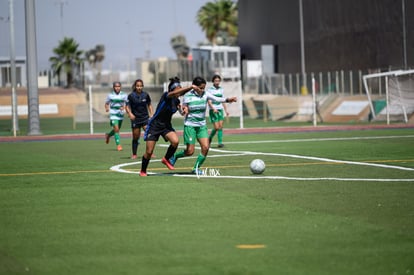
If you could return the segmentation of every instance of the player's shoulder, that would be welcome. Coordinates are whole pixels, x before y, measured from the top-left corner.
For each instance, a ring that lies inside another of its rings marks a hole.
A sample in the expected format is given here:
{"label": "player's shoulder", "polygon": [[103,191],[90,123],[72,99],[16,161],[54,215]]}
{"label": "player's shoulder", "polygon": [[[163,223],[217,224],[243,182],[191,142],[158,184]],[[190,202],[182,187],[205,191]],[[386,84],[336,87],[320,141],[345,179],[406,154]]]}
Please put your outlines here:
{"label": "player's shoulder", "polygon": [[150,98],[150,94],[148,92],[144,91],[142,91],[142,93],[145,97]]}

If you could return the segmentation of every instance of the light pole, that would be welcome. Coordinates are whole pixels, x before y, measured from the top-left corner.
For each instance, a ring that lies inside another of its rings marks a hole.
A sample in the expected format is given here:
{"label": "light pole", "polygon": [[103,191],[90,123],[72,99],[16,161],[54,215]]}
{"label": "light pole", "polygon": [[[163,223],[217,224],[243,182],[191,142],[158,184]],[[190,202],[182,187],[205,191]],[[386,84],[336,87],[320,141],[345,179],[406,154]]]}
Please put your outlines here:
{"label": "light pole", "polygon": [[40,128],[39,103],[38,87],[37,78],[37,58],[36,35],[35,5],[35,1],[31,0],[25,0],[25,25],[26,29],[25,33],[26,41],[27,69],[27,79],[28,101],[28,123],[29,128],[28,135],[41,135]]}
{"label": "light pole", "polygon": [[16,136],[18,131],[19,131],[18,118],[18,110],[16,90],[16,74],[15,51],[14,28],[14,13],[13,0],[9,0],[9,10],[10,16],[9,14],[10,34],[10,55],[11,73],[11,77],[12,99],[12,127],[13,135]]}
{"label": "light pole", "polygon": [[406,36],[406,23],[405,4],[405,0],[402,0],[402,25],[403,43],[403,64],[405,71],[407,68],[407,53]]}
{"label": "light pole", "polygon": [[63,18],[63,7],[66,3],[67,5],[67,1],[61,0],[60,1],[55,3],[55,4],[59,4],[60,6],[60,13],[61,27],[61,31],[62,37],[64,37],[64,33]]}
{"label": "light pole", "polygon": [[301,63],[302,83],[301,92],[303,95],[307,95],[307,82],[306,78],[305,59],[304,40],[303,11],[303,9],[302,0],[299,0],[299,9],[300,29],[300,38],[301,58]]}
{"label": "light pole", "polygon": [[127,71],[127,83],[130,83],[130,76],[131,64],[130,66],[131,58],[131,34],[130,36],[131,30],[130,22],[128,19],[126,22],[127,26],[128,40],[128,54]]}

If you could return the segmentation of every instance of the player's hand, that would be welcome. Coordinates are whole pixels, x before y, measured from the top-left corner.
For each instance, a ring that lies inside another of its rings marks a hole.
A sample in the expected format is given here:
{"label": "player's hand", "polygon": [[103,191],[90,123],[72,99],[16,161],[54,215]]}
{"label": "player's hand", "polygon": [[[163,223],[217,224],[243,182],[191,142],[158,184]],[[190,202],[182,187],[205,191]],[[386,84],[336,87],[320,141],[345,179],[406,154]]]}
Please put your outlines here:
{"label": "player's hand", "polygon": [[237,97],[232,97],[227,99],[228,101],[228,103],[237,102]]}
{"label": "player's hand", "polygon": [[182,116],[186,116],[188,113],[188,108],[187,107],[183,107],[181,110],[181,114]]}

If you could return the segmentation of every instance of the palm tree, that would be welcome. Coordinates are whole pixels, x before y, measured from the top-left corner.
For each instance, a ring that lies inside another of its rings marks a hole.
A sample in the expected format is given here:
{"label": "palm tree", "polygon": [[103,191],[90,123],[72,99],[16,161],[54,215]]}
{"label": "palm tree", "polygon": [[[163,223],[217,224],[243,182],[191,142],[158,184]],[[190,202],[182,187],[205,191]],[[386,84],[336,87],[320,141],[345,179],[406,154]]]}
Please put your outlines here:
{"label": "palm tree", "polygon": [[100,83],[101,78],[102,64],[103,61],[105,57],[105,49],[104,45],[100,44],[95,46],[95,48],[85,52],[85,58],[88,62],[93,72],[93,76],[96,83]]}
{"label": "palm tree", "polygon": [[230,0],[219,0],[215,2],[208,2],[205,6],[201,7],[197,14],[197,21],[201,27],[203,31],[206,31],[206,36],[212,45],[235,45],[238,32],[237,18],[238,16],[237,5]]}
{"label": "palm tree", "polygon": [[59,41],[58,47],[54,48],[52,52],[56,55],[51,57],[50,56],[49,60],[52,64],[52,68],[57,76],[60,84],[60,75],[62,72],[66,74],[67,87],[71,87],[73,83],[74,79],[74,72],[79,69],[80,65],[83,61],[81,57],[84,51],[78,50],[79,44],[72,38],[64,37],[63,41]]}

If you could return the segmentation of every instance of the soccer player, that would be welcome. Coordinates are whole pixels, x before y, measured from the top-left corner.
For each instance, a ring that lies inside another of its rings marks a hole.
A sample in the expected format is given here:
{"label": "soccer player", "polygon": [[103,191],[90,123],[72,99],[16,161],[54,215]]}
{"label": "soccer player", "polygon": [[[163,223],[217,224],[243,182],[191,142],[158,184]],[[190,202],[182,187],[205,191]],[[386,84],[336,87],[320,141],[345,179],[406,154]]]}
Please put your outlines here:
{"label": "soccer player", "polygon": [[145,131],[149,119],[153,113],[153,108],[151,103],[151,99],[148,93],[142,90],[144,87],[143,80],[137,79],[132,86],[132,92],[128,96],[128,101],[126,106],[126,110],[129,117],[131,121],[132,135],[132,154],[131,159],[137,159],[137,151],[139,143],[139,139],[141,134],[141,128]]}
{"label": "soccer player", "polygon": [[[227,105],[222,102],[212,100],[208,100],[209,110],[209,119],[212,124],[213,122],[213,128],[210,133],[209,138],[209,142],[211,145],[212,140],[217,132],[218,143],[218,147],[220,148],[224,147],[223,140],[223,131],[224,115],[229,116],[227,109]],[[214,75],[212,78],[213,85],[207,91],[215,96],[220,98],[224,97],[223,89],[220,85],[221,81],[221,77],[218,75]]]}
{"label": "soccer player", "polygon": [[168,87],[168,91],[164,92],[160,99],[153,117],[149,121],[144,134],[144,139],[146,142],[146,150],[142,158],[140,176],[147,176],[147,170],[155,145],[161,135],[165,141],[169,141],[170,143],[165,155],[162,159],[162,163],[166,165],[170,170],[174,170],[174,166],[168,160],[174,155],[179,143],[179,139],[171,122],[173,114],[177,112],[180,108],[180,102],[179,97],[191,90],[199,91],[201,89],[194,85],[188,87],[182,88],[178,77],[171,78]]}
{"label": "soccer player", "polygon": [[120,131],[122,124],[124,116],[125,108],[127,100],[127,94],[121,91],[121,83],[117,81],[113,83],[113,91],[108,94],[105,103],[105,108],[106,112],[109,112],[110,125],[112,128],[111,132],[105,134],[106,145],[110,142],[110,137],[114,136],[116,145],[118,151],[122,151],[122,147],[120,143]]}
{"label": "soccer player", "polygon": [[205,115],[206,115],[207,101],[210,100],[229,103],[238,101],[236,97],[227,98],[217,97],[205,91],[206,80],[200,77],[196,77],[193,81],[193,86],[197,86],[199,89],[194,89],[184,95],[183,102],[183,112],[185,116],[184,123],[184,142],[186,145],[186,149],[176,153],[170,160],[170,164],[174,165],[177,159],[187,156],[190,156],[194,154],[196,139],[201,147],[201,151],[197,158],[192,170],[192,173],[198,174],[202,174],[200,168],[206,159],[209,149],[208,128],[207,130]]}

